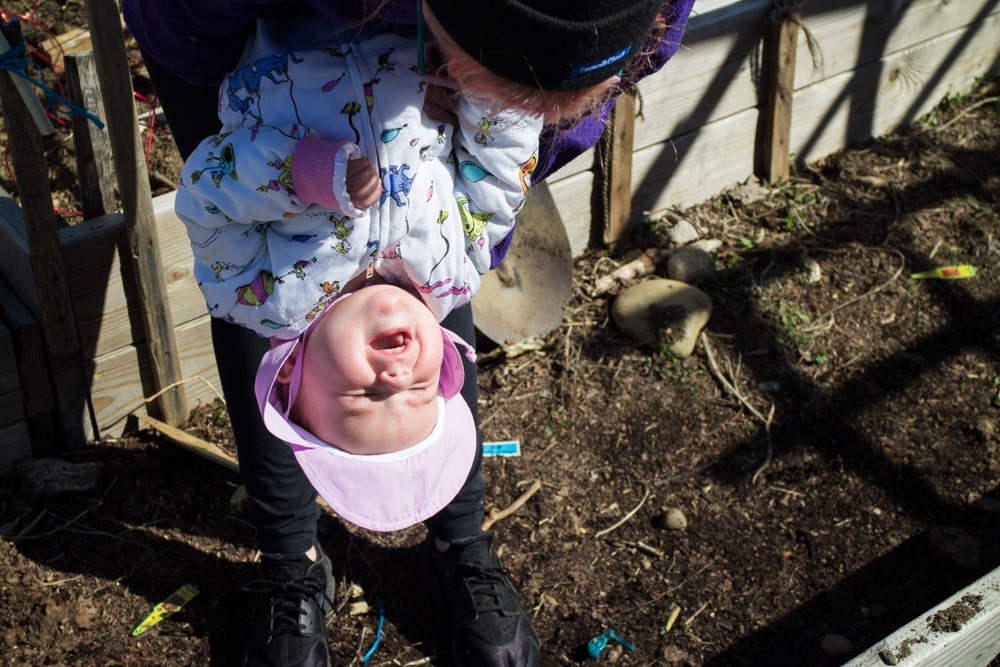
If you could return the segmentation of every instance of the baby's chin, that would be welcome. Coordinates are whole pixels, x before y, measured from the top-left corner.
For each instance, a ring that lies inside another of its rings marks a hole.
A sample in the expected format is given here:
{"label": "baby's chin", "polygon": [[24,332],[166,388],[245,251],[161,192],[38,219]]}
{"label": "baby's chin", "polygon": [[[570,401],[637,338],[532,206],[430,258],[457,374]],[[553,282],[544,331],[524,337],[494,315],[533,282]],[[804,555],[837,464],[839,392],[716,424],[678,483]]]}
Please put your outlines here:
{"label": "baby's chin", "polygon": [[375,443],[353,443],[347,446],[339,444],[333,446],[349,454],[357,456],[369,456],[391,454],[406,450],[414,446],[420,442],[387,444],[383,441]]}
{"label": "baby's chin", "polygon": [[428,437],[433,430],[433,421],[430,429],[413,430],[413,425],[419,421],[415,417],[408,425],[409,429],[404,429],[391,433],[380,433],[379,424],[375,425],[368,429],[359,429],[360,433],[353,437],[345,434],[337,443],[328,443],[333,446],[351,455],[364,456],[383,455],[397,453],[418,445]]}

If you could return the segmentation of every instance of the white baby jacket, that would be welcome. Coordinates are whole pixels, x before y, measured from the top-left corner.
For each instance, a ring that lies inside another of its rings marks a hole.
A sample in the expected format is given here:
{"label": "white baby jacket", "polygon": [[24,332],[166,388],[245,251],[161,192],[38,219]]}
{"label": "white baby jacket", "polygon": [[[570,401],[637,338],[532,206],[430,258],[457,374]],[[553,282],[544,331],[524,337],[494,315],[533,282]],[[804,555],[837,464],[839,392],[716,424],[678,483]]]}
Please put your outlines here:
{"label": "white baby jacket", "polygon": [[[336,37],[326,20],[289,25],[261,22],[238,66],[220,86],[221,133],[204,140],[185,163],[174,209],[187,227],[195,258],[195,274],[212,315],[246,326],[264,336],[288,338],[301,334],[317,312],[353,277],[373,270],[392,283],[415,287],[438,320],[469,300],[479,288],[480,276],[491,268],[491,248],[511,233],[536,161],[541,119],[510,111],[491,112],[489,104],[459,95],[459,127],[433,120],[422,111],[427,81],[418,73],[417,38],[381,31],[359,42]],[[380,201],[368,210],[355,209],[345,191],[346,160],[360,155],[368,156],[380,174],[383,190]]]}

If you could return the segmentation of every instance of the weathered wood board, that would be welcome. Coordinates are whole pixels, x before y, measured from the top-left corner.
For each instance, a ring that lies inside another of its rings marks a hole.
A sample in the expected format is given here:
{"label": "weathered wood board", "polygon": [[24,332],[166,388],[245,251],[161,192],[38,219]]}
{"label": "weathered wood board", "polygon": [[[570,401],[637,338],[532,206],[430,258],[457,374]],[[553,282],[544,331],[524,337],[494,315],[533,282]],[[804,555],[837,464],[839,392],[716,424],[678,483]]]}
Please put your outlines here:
{"label": "weathered wood board", "polygon": [[931,110],[947,95],[968,90],[977,78],[997,65],[1000,54],[1000,12],[972,26],[963,26],[907,49],[890,54],[878,61],[797,90],[794,98],[791,143],[792,151],[801,159],[809,161],[824,156],[849,144],[887,133],[900,125],[914,121]]}
{"label": "weathered wood board", "polygon": [[[125,427],[125,417],[134,410],[147,413],[143,401],[154,393],[150,364],[143,347],[127,346],[85,362],[84,366],[89,382],[89,394],[95,420],[102,435],[119,435]],[[181,372],[189,410],[218,398],[216,390],[221,392],[215,360],[210,330],[210,316],[206,314],[200,318],[174,327],[178,348],[183,351],[181,358]]]}
{"label": "weathered wood board", "polygon": [[[138,295],[130,262],[122,262],[120,253],[128,251],[123,215],[115,213],[90,220],[61,230],[61,239],[67,272],[71,277],[71,290],[84,359],[93,359],[144,339],[143,324],[137,305]],[[183,226],[173,213],[174,193],[153,198],[154,211],[171,317],[176,327],[200,317],[207,312],[202,295],[193,277],[191,249]]]}
{"label": "weathered wood board", "polygon": [[[855,0],[835,0],[821,3],[802,3],[802,21],[809,34],[799,35],[796,74],[797,86],[802,87],[880,60],[887,55],[901,51],[954,30],[970,25],[974,31],[977,22],[1000,9],[995,2],[976,0],[953,2],[938,0],[911,0],[907,2],[876,2],[860,3]],[[819,57],[814,61],[808,37],[812,39]],[[993,42],[1000,42],[1000,36],[993,32]]]}
{"label": "weathered wood board", "polygon": [[[842,0],[803,8],[803,23],[809,34],[799,34],[796,62],[796,91],[793,99],[790,149],[797,159],[814,160],[853,143],[879,136],[930,111],[946,95],[969,89],[979,75],[1000,71],[1000,4],[994,0],[972,0],[962,3],[920,0],[890,7]],[[709,0],[697,3],[681,49],[665,69],[639,85],[640,117],[636,121],[632,170],[633,223],[641,219],[643,211],[695,204],[753,176],[760,138],[758,82],[760,44],[771,7],[771,2]],[[548,181],[568,233],[574,257],[585,250],[592,237],[592,193],[596,176],[591,151],[570,163]],[[821,63],[814,64],[808,45],[810,37],[824,55]]]}

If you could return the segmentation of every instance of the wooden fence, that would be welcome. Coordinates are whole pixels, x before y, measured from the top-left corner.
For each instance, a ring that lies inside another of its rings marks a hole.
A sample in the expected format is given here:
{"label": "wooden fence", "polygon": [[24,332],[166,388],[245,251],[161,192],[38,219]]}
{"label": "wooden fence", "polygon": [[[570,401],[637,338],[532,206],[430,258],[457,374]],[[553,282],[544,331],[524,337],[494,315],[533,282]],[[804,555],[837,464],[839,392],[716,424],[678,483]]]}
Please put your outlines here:
{"label": "wooden fence", "polygon": [[[699,0],[679,53],[662,72],[641,82],[637,97],[621,103],[601,156],[592,150],[570,163],[548,182],[575,256],[596,238],[611,243],[646,211],[696,204],[758,174],[779,178],[788,160],[811,160],[916,119],[949,94],[967,90],[978,76],[997,72],[1000,53],[1000,0],[912,0],[905,2],[842,0],[807,3],[776,15],[773,0]],[[0,192],[0,240],[5,256],[0,273],[0,474],[21,458],[123,432],[129,413],[150,411],[175,424],[198,404],[215,399],[218,380],[203,301],[192,276],[190,252],[183,229],[172,213],[173,194],[150,198],[121,41],[114,0],[88,0],[97,70],[124,208],[57,230],[51,210],[51,193],[26,199],[20,171],[44,170],[44,162],[15,159],[22,205]],[[19,112],[9,93],[2,100],[8,128]],[[591,208],[599,189],[613,194],[605,211]]]}

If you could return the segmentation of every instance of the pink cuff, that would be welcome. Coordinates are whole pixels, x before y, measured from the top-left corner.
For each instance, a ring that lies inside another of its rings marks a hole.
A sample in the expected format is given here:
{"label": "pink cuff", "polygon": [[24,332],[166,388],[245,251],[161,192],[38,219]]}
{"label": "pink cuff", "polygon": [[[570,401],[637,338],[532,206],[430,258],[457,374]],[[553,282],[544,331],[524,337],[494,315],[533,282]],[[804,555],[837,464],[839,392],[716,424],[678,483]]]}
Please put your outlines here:
{"label": "pink cuff", "polygon": [[345,141],[331,143],[322,140],[312,135],[308,135],[298,144],[293,155],[291,175],[293,185],[296,193],[304,203],[315,203],[338,211],[352,217],[358,217],[363,213],[352,204],[346,190],[346,169],[348,160],[361,156],[360,150],[355,144]]}

